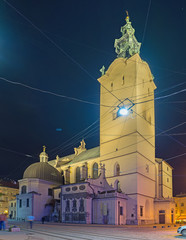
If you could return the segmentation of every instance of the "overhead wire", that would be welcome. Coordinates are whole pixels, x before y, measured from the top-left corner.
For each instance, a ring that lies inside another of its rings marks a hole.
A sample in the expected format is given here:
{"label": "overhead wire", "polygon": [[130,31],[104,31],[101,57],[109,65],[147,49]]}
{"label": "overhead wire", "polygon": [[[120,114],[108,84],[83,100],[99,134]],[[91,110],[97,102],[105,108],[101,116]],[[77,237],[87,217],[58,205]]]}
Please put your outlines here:
{"label": "overhead wire", "polygon": [[[91,78],[94,80],[97,79],[91,75],[85,68],[72,57],[63,49],[56,43],[46,34],[38,27],[29,19],[25,16],[16,8],[6,0],[2,0],[6,3],[13,9],[22,17],[28,22],[38,31],[51,43],[61,52],[67,57],[76,65],[83,71]],[[119,98],[116,96],[109,90],[103,85],[100,82],[100,86],[101,84],[103,88],[109,92],[110,92],[111,95],[119,101],[121,102]]]}

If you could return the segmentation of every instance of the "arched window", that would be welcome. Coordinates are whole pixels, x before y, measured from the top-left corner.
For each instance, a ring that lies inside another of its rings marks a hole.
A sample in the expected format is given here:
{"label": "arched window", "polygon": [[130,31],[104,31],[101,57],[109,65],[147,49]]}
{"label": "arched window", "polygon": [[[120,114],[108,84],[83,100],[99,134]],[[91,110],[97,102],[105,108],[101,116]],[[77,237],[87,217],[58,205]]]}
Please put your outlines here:
{"label": "arched window", "polygon": [[120,165],[117,163],[115,167],[115,175],[118,176],[120,175]]}
{"label": "arched window", "polygon": [[80,182],[80,167],[77,167],[76,170],[76,183]]}
{"label": "arched window", "polygon": [[66,202],[65,212],[70,212],[70,201],[68,199]]}
{"label": "arched window", "polygon": [[72,211],[75,212],[77,211],[77,201],[74,199],[72,203],[73,203],[72,207]]}
{"label": "arched window", "polygon": [[86,164],[82,166],[82,170],[81,179],[83,182],[86,178],[87,180],[87,173],[88,175],[87,171],[88,169],[87,168],[87,164]]}
{"label": "arched window", "polygon": [[121,190],[120,183],[118,180],[117,185],[117,192],[123,192]]}
{"label": "arched window", "polygon": [[68,169],[70,168],[66,169],[65,174],[66,172],[65,180],[65,184],[70,184],[70,169]]}
{"label": "arched window", "polygon": [[25,194],[27,192],[27,188],[24,184],[24,186],[22,186],[21,190],[21,194]]}
{"label": "arched window", "polygon": [[93,165],[93,177],[94,179],[98,177],[98,164],[95,162]]}
{"label": "arched window", "polygon": [[79,212],[84,212],[84,201],[85,200],[81,199],[80,200]]}

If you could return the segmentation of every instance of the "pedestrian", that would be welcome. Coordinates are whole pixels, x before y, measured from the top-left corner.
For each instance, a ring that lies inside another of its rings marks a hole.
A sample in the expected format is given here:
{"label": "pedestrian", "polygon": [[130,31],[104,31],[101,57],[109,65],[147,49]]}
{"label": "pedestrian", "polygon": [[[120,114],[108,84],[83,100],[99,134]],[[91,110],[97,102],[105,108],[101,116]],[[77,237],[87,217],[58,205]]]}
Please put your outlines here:
{"label": "pedestrian", "polygon": [[2,218],[2,214],[0,214],[0,230],[2,230],[2,222],[3,222]]}
{"label": "pedestrian", "polygon": [[42,224],[44,224],[45,218],[45,216],[43,216],[41,220],[42,220]]}
{"label": "pedestrian", "polygon": [[27,217],[29,224],[30,222],[30,229],[32,229],[33,223],[33,222],[35,218],[34,216],[29,216]]}
{"label": "pedestrian", "polygon": [[2,219],[1,217],[2,221],[2,229],[5,230],[6,230],[6,224],[7,216],[4,214],[2,214]]}

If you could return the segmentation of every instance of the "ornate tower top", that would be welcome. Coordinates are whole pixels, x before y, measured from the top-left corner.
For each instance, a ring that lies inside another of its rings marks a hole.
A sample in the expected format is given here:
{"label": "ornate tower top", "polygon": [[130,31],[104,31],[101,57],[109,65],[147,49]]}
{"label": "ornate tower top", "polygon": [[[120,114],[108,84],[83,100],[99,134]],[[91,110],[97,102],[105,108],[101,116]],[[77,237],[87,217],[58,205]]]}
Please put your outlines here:
{"label": "ornate tower top", "polygon": [[43,146],[43,152],[41,152],[39,156],[40,158],[40,162],[48,162],[48,154],[46,152],[46,146]]}
{"label": "ornate tower top", "polygon": [[119,57],[128,58],[137,53],[139,54],[140,52],[141,43],[140,43],[137,41],[135,35],[134,37],[135,30],[132,26],[129,18],[128,11],[126,11],[127,16],[126,17],[126,24],[123,26],[121,28],[122,37],[118,39],[115,39],[114,48],[115,46],[115,52],[117,53],[117,57]]}

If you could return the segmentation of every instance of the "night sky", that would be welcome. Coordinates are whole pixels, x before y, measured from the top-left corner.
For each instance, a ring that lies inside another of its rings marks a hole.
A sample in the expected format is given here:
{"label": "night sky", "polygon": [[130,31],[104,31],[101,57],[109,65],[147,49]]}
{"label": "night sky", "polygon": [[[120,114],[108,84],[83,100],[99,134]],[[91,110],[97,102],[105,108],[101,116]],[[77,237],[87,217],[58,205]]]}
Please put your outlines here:
{"label": "night sky", "polygon": [[[151,0],[117,0],[113,1],[105,0],[70,0],[66,1],[62,0],[0,0],[0,77],[13,82],[18,82],[39,89],[92,102],[99,104],[99,84],[97,80],[100,76],[99,69],[105,64],[106,70],[116,57],[114,49],[114,40],[121,37],[120,29],[125,23],[125,10],[128,10],[132,24],[136,31],[135,35],[138,41],[142,43],[140,56],[143,60],[147,61],[155,78],[156,90],[155,97],[166,96],[173,93],[177,94],[155,101],[156,123],[156,134],[173,127],[182,124],[166,133],[156,137],[156,157],[167,159],[173,158],[167,161],[174,169],[174,195],[186,191],[186,156],[175,157],[185,153],[186,138],[185,134],[186,94],[179,91],[186,88],[186,0]],[[99,145],[99,122],[70,141],[68,140],[99,119],[99,106],[71,100],[29,89],[0,79],[0,177],[5,177],[13,179],[21,179],[24,171],[29,165],[39,160],[38,155],[42,150],[42,146],[46,145],[50,160],[55,158],[56,154],[63,156],[73,153],[73,148],[79,146],[79,141],[84,138],[88,149]],[[53,149],[60,145],[59,149]]]}

